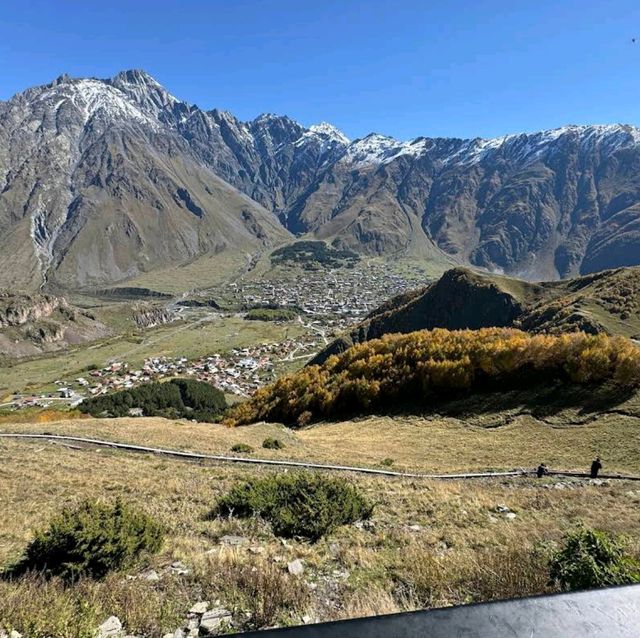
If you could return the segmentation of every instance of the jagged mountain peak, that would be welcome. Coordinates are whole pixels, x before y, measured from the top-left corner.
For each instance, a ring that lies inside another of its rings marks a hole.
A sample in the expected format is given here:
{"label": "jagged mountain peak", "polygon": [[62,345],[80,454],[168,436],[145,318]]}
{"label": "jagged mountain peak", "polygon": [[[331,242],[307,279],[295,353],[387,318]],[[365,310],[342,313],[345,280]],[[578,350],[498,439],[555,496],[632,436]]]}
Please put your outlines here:
{"label": "jagged mountain peak", "polygon": [[404,142],[398,140],[390,136],[377,133],[371,133],[366,136],[351,143],[342,161],[352,162],[358,168],[370,167],[388,163],[404,155],[415,157],[424,153],[431,145],[431,141],[427,138],[418,138]]}
{"label": "jagged mountain peak", "polygon": [[[196,258],[203,252],[267,244],[292,230],[368,254],[406,254],[445,263],[466,263],[531,279],[559,277],[640,262],[640,129],[626,124],[572,125],[542,131],[472,139],[419,137],[405,142],[376,132],[351,142],[340,130],[325,121],[307,128],[287,116],[265,113],[246,123],[223,110],[204,111],[173,96],[147,72],[131,68],[108,79],[60,77],[52,83],[27,90],[0,104],[0,284],[40,285],[50,272],[56,282],[79,284],[124,280],[143,270]],[[33,250],[24,252],[22,267],[15,266],[15,247],[31,243]],[[83,250],[95,244],[101,260]]]}
{"label": "jagged mountain peak", "polygon": [[317,124],[315,124],[309,127],[310,132],[326,137],[346,145],[350,143],[349,139],[340,129],[324,121]]}
{"label": "jagged mountain peak", "polygon": [[529,133],[515,133],[492,138],[477,138],[462,140],[462,144],[457,152],[445,159],[445,164],[472,164],[483,161],[497,155],[513,160],[528,163],[538,161],[549,152],[556,152],[564,143],[575,143],[585,150],[598,148],[609,155],[622,148],[640,145],[640,129],[627,124],[610,124],[608,125],[570,125]]}
{"label": "jagged mountain peak", "polygon": [[107,82],[120,90],[137,104],[163,122],[167,123],[167,115],[164,111],[172,111],[179,104],[187,105],[170,93],[148,73],[139,69],[135,69],[120,72]]}
{"label": "jagged mountain peak", "polygon": [[126,84],[142,86],[146,86],[161,87],[161,84],[152,76],[143,69],[130,69],[121,71],[111,78],[111,83],[117,86],[122,84]]}

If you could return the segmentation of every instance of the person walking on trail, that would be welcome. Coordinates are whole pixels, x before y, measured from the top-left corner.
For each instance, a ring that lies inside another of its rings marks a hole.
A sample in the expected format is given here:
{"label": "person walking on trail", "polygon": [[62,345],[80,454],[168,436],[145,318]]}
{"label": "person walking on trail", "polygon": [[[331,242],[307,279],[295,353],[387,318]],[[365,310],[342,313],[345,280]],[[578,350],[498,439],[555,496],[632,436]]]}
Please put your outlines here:
{"label": "person walking on trail", "polygon": [[592,462],[591,466],[590,473],[591,478],[597,478],[599,472],[602,468],[602,464],[599,456]]}
{"label": "person walking on trail", "polygon": [[547,464],[541,463],[538,467],[536,471],[536,474],[538,478],[542,478],[544,475],[548,474],[548,469],[546,465]]}

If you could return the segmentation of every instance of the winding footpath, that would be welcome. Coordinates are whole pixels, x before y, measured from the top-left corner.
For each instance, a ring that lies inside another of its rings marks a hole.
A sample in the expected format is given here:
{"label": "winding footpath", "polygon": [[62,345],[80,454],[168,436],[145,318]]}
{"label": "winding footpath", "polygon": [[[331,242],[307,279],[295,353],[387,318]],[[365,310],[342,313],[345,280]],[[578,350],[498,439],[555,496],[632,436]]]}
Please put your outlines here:
{"label": "winding footpath", "polygon": [[[251,458],[209,454],[136,445],[100,439],[62,435],[18,433],[0,433],[0,439],[41,440],[64,443],[73,443],[90,446],[103,447],[138,453],[161,455],[188,460],[284,467],[290,467],[307,469],[357,473],[390,477],[438,480],[475,479],[524,476],[535,475],[535,470],[524,469],[501,472],[481,472],[446,474],[435,474],[404,472],[364,467],[326,464],[295,461]],[[602,474],[598,478],[607,479],[640,481],[640,475]],[[569,471],[549,471],[548,476],[561,476],[589,478],[589,474]]]}

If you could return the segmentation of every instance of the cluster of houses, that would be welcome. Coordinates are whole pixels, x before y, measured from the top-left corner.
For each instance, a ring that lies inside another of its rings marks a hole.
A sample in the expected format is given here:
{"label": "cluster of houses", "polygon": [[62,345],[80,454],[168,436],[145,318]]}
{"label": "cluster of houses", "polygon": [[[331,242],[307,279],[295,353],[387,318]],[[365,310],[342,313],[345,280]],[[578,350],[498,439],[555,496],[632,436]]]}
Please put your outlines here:
{"label": "cluster of houses", "polygon": [[131,388],[146,382],[180,376],[191,377],[214,385],[225,392],[248,397],[258,388],[274,380],[292,360],[309,358],[333,338],[357,322],[386,299],[418,285],[425,280],[419,275],[404,277],[393,273],[380,264],[367,264],[366,268],[347,268],[305,272],[293,281],[266,280],[228,284],[223,296],[237,307],[277,305],[295,307],[301,311],[299,321],[303,327],[303,334],[295,337],[287,337],[279,343],[259,344],[220,354],[211,354],[191,361],[184,356],[148,358],[140,368],[134,368],[124,361],[112,362],[102,368],[92,370],[72,380],[58,381],[56,393],[33,396],[15,396],[11,404],[14,409],[33,406],[43,407],[62,402],[73,406],[79,404],[86,396],[94,396]]}
{"label": "cluster of houses", "polygon": [[371,264],[363,268],[347,268],[304,272],[294,279],[281,280],[267,279],[260,281],[228,284],[223,294],[232,304],[246,307],[271,305],[295,307],[307,315],[324,317],[337,316],[347,323],[361,319],[383,301],[390,297],[403,292],[424,282],[424,277],[419,275],[405,277],[392,272],[380,264]]}
{"label": "cluster of houses", "polygon": [[113,362],[103,368],[89,371],[85,376],[81,376],[69,381],[56,381],[57,392],[30,396],[15,395],[10,405],[15,409],[30,407],[47,407],[60,402],[76,407],[87,396],[98,396],[110,392],[132,388],[142,383],[174,377],[188,377],[209,383],[228,393],[248,397],[258,388],[276,379],[278,366],[296,357],[309,358],[318,348],[318,338],[311,335],[296,338],[288,338],[279,343],[261,344],[245,348],[234,349],[224,355],[218,353],[192,360],[182,357],[156,357],[145,360],[141,368],[134,369],[125,362]]}

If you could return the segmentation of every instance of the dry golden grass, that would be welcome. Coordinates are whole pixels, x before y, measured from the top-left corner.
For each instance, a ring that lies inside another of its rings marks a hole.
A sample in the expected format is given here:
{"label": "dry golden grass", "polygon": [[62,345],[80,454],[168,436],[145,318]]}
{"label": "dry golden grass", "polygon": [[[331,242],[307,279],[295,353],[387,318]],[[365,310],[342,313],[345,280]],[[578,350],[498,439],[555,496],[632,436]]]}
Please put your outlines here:
{"label": "dry golden grass", "polygon": [[[35,583],[0,584],[0,598],[16,601],[25,595],[25,605],[0,606],[0,624],[11,621],[20,632],[27,616],[42,626],[41,615],[55,613],[58,622],[68,627],[55,635],[83,635],[70,619],[81,597],[88,605],[82,627],[94,626],[113,612],[127,622],[128,630],[155,636],[176,629],[175,621],[197,599],[221,599],[247,627],[273,622],[300,623],[303,612],[321,620],[546,591],[545,556],[535,549],[556,539],[578,522],[639,539],[640,525],[637,515],[640,491],[634,484],[624,482],[598,486],[583,483],[557,490],[553,481],[529,479],[474,482],[442,482],[350,476],[376,505],[371,530],[348,526],[314,545],[293,540],[281,544],[261,520],[205,520],[214,501],[236,481],[278,470],[232,466],[212,466],[108,450],[76,450],[38,441],[0,441],[0,510],[5,514],[0,521],[0,565],[18,557],[34,528],[42,525],[63,506],[90,497],[125,498],[160,519],[169,529],[163,552],[149,559],[148,567],[161,571],[175,560],[182,560],[193,572],[182,580],[164,578],[155,584],[116,574],[103,583],[86,583],[71,591]],[[185,447],[202,447],[207,436],[227,444],[241,435],[261,437],[276,426],[263,426],[257,429],[227,430],[219,426],[172,426],[169,421],[137,420],[68,422],[47,429],[77,428],[76,433],[120,432],[120,437],[153,443],[167,442],[173,433]],[[218,545],[219,537],[228,533],[245,535],[249,543],[235,550]],[[301,557],[307,566],[300,582],[285,572],[286,562]],[[517,516],[508,521],[494,509],[505,503]],[[298,433],[302,446],[312,446],[311,431]],[[246,612],[252,612],[255,624],[247,621]],[[325,449],[339,444],[332,438]],[[80,432],[81,424],[94,430]]]}
{"label": "dry golden grass", "polygon": [[[277,424],[260,424],[236,428],[155,418],[90,419],[70,420],[40,424],[3,422],[0,427],[5,432],[45,432],[103,438],[121,442],[217,454],[228,454],[235,443],[246,443],[255,449],[253,456],[257,458],[298,460],[377,467],[386,459],[393,459],[391,469],[436,472],[476,471],[493,469],[502,470],[524,467],[531,468],[544,461],[553,469],[586,470],[594,456],[601,455],[606,472],[640,473],[640,398],[636,395],[610,412],[583,415],[578,408],[567,409],[544,418],[537,418],[519,408],[463,417],[371,417],[338,423],[320,424],[306,429],[294,431]],[[286,446],[281,450],[270,450],[260,447],[266,437],[279,438]]]}
{"label": "dry golden grass", "polygon": [[[34,581],[0,584],[0,622],[39,638],[47,636],[44,618],[54,616],[57,636],[83,636],[113,612],[124,621],[128,631],[156,637],[174,629],[194,601],[217,600],[233,609],[239,627],[251,628],[275,623],[299,623],[305,613],[319,621],[548,591],[545,548],[578,522],[631,537],[633,553],[640,552],[640,486],[625,481],[597,486],[580,481],[557,490],[557,480],[516,479],[469,482],[441,482],[348,475],[376,505],[372,530],[348,526],[314,545],[292,540],[283,545],[260,519],[207,520],[206,516],[217,499],[237,481],[283,469],[199,463],[105,449],[74,449],[50,442],[0,439],[0,550],[0,566],[18,557],[36,527],[43,526],[61,507],[88,498],[124,498],[158,518],[169,528],[163,552],[149,559],[147,567],[161,572],[175,560],[182,560],[193,572],[188,578],[164,577],[157,584],[115,573],[104,582],[87,581],[70,589]],[[612,412],[588,416],[570,410],[550,416],[547,423],[516,411],[488,412],[470,419],[426,417],[375,417],[338,424],[325,424],[294,432],[273,423],[237,428],[152,418],[99,420],[88,419],[41,423],[2,423],[0,431],[64,433],[162,447],[227,454],[234,443],[243,442],[255,448],[254,456],[379,466],[384,457],[394,459],[393,468],[443,472],[529,466],[543,460],[556,467],[585,469],[595,452],[604,456],[605,469],[640,473],[640,438],[634,398]],[[238,549],[221,546],[217,540],[224,534],[241,534],[249,541]],[[302,579],[296,580],[285,571],[287,561],[302,557],[306,567]],[[281,450],[262,449],[261,442],[272,435],[287,445]],[[495,510],[505,503],[517,516],[509,521]],[[584,425],[560,425],[583,420]]]}

